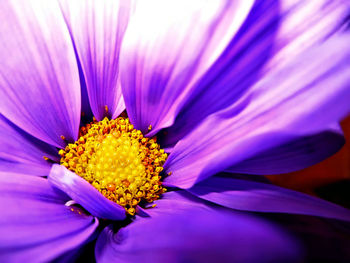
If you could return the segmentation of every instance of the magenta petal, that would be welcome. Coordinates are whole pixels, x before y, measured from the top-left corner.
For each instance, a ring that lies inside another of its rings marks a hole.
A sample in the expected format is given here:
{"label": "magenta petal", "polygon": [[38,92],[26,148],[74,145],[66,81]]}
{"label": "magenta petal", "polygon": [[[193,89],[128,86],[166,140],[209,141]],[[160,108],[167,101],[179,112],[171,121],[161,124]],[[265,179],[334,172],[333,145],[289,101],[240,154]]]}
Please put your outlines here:
{"label": "magenta petal", "polygon": [[0,56],[0,95],[1,99],[0,112],[9,120],[25,131],[41,140],[58,147],[64,147],[65,143],[60,136],[64,135],[67,140],[75,140],[78,134],[80,115],[81,97],[79,83],[79,75],[73,47],[69,34],[57,2],[44,0],[34,1],[25,1],[16,0],[3,2],[0,9],[0,16],[2,20],[0,28],[0,45],[1,49]]}
{"label": "magenta petal", "polygon": [[150,218],[138,218],[129,225],[114,233],[111,227],[105,228],[98,239],[95,251],[97,261],[102,263],[111,261],[120,262],[221,262],[298,262],[300,250],[291,238],[276,227],[254,217],[231,211],[224,210],[210,211],[197,210],[195,204],[191,209],[180,211],[175,210],[170,214],[166,213],[157,215]]}
{"label": "magenta petal", "polygon": [[93,234],[99,222],[91,216],[85,215],[78,210],[72,209],[64,205],[67,197],[53,190],[46,179],[38,177],[25,176],[24,174],[10,174],[0,173],[0,209],[1,213],[0,222],[0,262],[7,262],[46,262],[50,261],[63,254],[84,244],[89,237]]}
{"label": "magenta petal", "polygon": [[165,163],[166,172],[170,171],[174,173],[165,179],[166,184],[185,188],[189,188],[199,181],[269,150],[293,141],[301,137],[319,133],[340,120],[350,111],[349,96],[350,69],[349,65],[350,55],[350,36],[342,35],[331,39],[321,45],[310,50],[291,60],[284,68],[272,72],[255,84],[246,95],[235,105],[228,109],[210,116],[198,126],[195,130],[176,145]]}
{"label": "magenta petal", "polygon": [[224,170],[233,173],[242,173],[260,175],[266,175],[287,173],[303,169],[320,162],[339,151],[345,142],[345,138],[343,136],[339,125],[333,125],[334,128],[323,131],[317,134],[298,138],[292,141],[261,153],[254,157],[246,160]]}
{"label": "magenta petal", "polygon": [[138,1],[136,10],[126,32],[121,51],[121,79],[123,94],[128,114],[133,124],[138,129],[147,132],[150,124],[153,128],[152,134],[163,128],[171,125],[182,103],[193,87],[193,85],[216,60],[239,29],[249,12],[253,4],[253,0],[244,0],[234,1],[228,0],[208,1],[194,0],[190,1],[184,0],[175,1],[167,0],[154,0],[152,1]]}
{"label": "magenta petal", "polygon": [[[131,1],[95,1],[93,0],[81,1],[59,0],[66,21],[71,33],[72,39],[75,45],[78,57],[81,64],[88,93],[89,100],[92,111],[95,117],[100,121],[105,116],[116,118],[124,109],[124,105],[119,80],[119,52],[123,36],[128,22],[130,11]],[[107,114],[105,106],[109,107]]]}
{"label": "magenta petal", "polygon": [[66,193],[69,196],[77,203],[83,207],[94,216],[105,219],[118,220],[123,220],[126,216],[125,209],[116,203],[111,201],[106,198],[95,188],[86,181],[74,173],[70,171],[63,166],[56,164],[53,165],[50,173],[48,177],[48,181],[55,187]]}
{"label": "magenta petal", "polygon": [[49,172],[52,164],[46,161],[42,158],[45,156],[55,161],[59,161],[57,150],[53,147],[33,137],[17,127],[0,115],[0,171],[10,172],[9,171],[28,174],[46,176]]}
{"label": "magenta petal", "polygon": [[236,179],[213,176],[197,184],[188,191],[197,196],[204,199],[229,208],[240,210],[258,212],[284,213],[293,214],[299,214],[316,216],[336,219],[350,221],[350,210],[344,208],[324,200],[294,191],[282,188],[269,184]]}

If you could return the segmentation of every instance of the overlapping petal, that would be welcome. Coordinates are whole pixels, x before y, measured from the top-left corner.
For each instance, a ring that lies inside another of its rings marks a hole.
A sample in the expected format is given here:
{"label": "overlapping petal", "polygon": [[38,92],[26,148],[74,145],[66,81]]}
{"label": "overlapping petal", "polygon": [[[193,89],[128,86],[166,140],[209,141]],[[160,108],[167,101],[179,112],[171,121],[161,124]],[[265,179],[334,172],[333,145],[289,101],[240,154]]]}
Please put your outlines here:
{"label": "overlapping petal", "polygon": [[312,0],[308,1],[298,0],[280,0],[280,14],[282,18],[276,38],[275,43],[275,53],[267,65],[267,69],[274,69],[277,67],[283,67],[286,62],[287,64],[291,57],[298,56],[301,52],[321,43],[327,39],[344,30],[349,17],[350,3],[343,0]]}
{"label": "overlapping petal", "polygon": [[[326,157],[337,150],[344,139],[337,131],[323,131],[350,110],[347,99],[350,92],[344,88],[350,82],[350,60],[349,36],[337,38],[313,50],[309,50],[290,63],[289,58],[317,44],[339,29],[345,13],[342,1],[252,1],[184,1],[151,0],[146,2],[140,1],[123,46],[121,76],[129,116],[136,127],[146,133],[152,124],[151,135],[175,123],[167,132],[170,139],[164,141],[172,146],[181,138],[165,165],[166,171],[174,173],[165,180],[166,185],[188,188],[194,196],[182,190],[165,193],[145,219],[137,216],[135,221],[116,232],[112,226],[105,229],[97,241],[96,256],[99,263],[117,260],[121,262],[208,261],[233,262],[294,262],[299,260],[299,250],[292,239],[278,228],[258,219],[219,206],[250,211],[294,213],[350,220],[347,210],[324,201],[270,185],[230,178],[208,177],[222,170],[260,174],[284,172],[305,167]],[[131,1],[92,1],[45,0],[16,1],[5,1],[0,10],[5,19],[0,28],[0,46],[2,50],[0,70],[0,111],[7,119],[0,116],[0,170],[15,167],[17,172],[32,166],[30,173],[44,175],[51,166],[41,158],[45,155],[56,161],[55,149],[43,142],[59,147],[66,146],[60,135],[75,141],[79,125],[80,103],[88,97],[91,108],[98,121],[105,116],[115,118],[124,109],[119,76],[119,51],[130,13]],[[124,208],[108,200],[87,182],[62,166],[54,164],[47,179],[0,173],[0,209],[3,213],[0,219],[0,261],[49,261],[70,251],[75,251],[91,237],[99,222],[93,216],[111,220],[122,220],[126,217]],[[71,198],[93,215],[88,217],[79,207],[63,205]],[[304,25],[302,20],[295,25],[296,18],[306,11],[313,15]],[[208,115],[233,105],[211,116],[201,123]],[[264,65],[273,52],[273,60]],[[79,83],[83,85],[82,97]]]}
{"label": "overlapping petal", "polygon": [[345,140],[339,125],[332,125],[333,127],[319,133],[308,136],[304,136],[263,152],[253,157],[224,170],[233,173],[241,173],[262,175],[280,174],[300,170],[322,161],[337,152],[344,145]]}
{"label": "overlapping petal", "polygon": [[156,215],[150,218],[138,218],[129,225],[114,233],[112,227],[107,228],[102,232],[97,241],[95,253],[98,262],[109,262],[114,260],[120,262],[247,262],[297,262],[300,258],[299,249],[292,239],[276,227],[256,218],[225,210],[217,211],[209,211],[199,210],[193,205],[190,210],[175,211]]}
{"label": "overlapping petal", "polygon": [[[60,5],[70,32],[83,73],[88,94],[90,106],[95,117],[100,121],[105,116],[116,118],[124,109],[124,105],[119,80],[119,52],[125,29],[127,25],[130,13],[132,1],[115,0],[97,1],[92,0],[84,1],[76,1],[60,0]],[[106,110],[107,105],[108,113]]]}
{"label": "overlapping petal", "polygon": [[208,115],[233,104],[251,85],[272,68],[281,67],[291,58],[311,47],[320,43],[341,29],[349,11],[349,6],[345,1],[313,0],[309,1],[291,0],[274,1],[258,0],[254,4],[248,16],[237,33],[227,46],[225,50],[212,66],[204,74],[194,86],[186,103],[182,106],[174,124],[166,130],[166,134],[162,142],[169,146],[173,145],[201,122]]}
{"label": "overlapping petal", "polygon": [[194,84],[189,96],[179,112],[174,124],[165,130],[166,134],[162,139],[164,144],[168,146],[172,146],[198,125],[204,119],[209,115],[224,108],[228,107],[240,98],[252,84],[258,80],[263,73],[264,66],[275,51],[275,40],[279,25],[282,19],[280,12],[280,1],[268,0],[256,0],[248,16],[237,33],[230,41],[225,48],[225,50],[211,66],[201,77],[198,82]]}
{"label": "overlapping petal", "polygon": [[26,174],[46,176],[49,172],[52,164],[42,158],[45,156],[52,160],[59,161],[56,149],[28,134],[11,123],[0,114],[0,171],[13,172],[21,172]]}
{"label": "overlapping petal", "polygon": [[68,141],[77,139],[80,117],[80,109],[81,103],[78,70],[73,48],[69,34],[57,2],[52,0],[6,1],[2,2],[0,10],[1,23],[0,28],[0,61],[0,95],[1,99],[0,108],[0,113],[23,130],[43,141],[61,147],[65,145],[64,141],[60,138],[63,134]]}
{"label": "overlapping petal", "polygon": [[[158,125],[153,122],[164,121],[162,127],[166,127],[172,124],[172,119],[178,115],[174,125],[167,129],[163,141],[168,147],[174,144],[191,130],[210,114],[231,105],[260,77],[272,68],[282,66],[289,58],[297,55],[306,49],[323,41],[341,28],[348,14],[349,6],[345,1],[314,0],[305,2],[297,0],[269,1],[258,1],[253,2],[247,17],[242,22],[238,31],[232,32],[228,30],[219,32],[226,41],[221,42],[208,38],[214,43],[220,47],[221,53],[218,57],[214,51],[207,69],[201,71],[193,67],[192,61],[198,58],[198,52],[191,52],[193,38],[188,38],[181,51],[177,50],[178,45],[182,45],[181,38],[182,33],[187,34],[185,26],[177,27],[178,22],[168,22],[172,19],[177,19],[181,15],[166,10],[171,8],[175,10],[178,3],[172,8],[165,0],[165,9],[161,4],[144,12],[153,17],[162,12],[168,12],[164,22],[153,25],[149,28],[142,29],[146,22],[139,22],[138,27],[147,37],[134,37],[127,46],[124,61],[128,61],[128,66],[125,70],[126,87],[125,92],[132,101],[128,104],[129,112],[137,117],[133,117],[134,123],[146,133],[149,123],[154,129],[150,134],[158,132]],[[185,69],[178,79],[176,75],[180,63],[187,63],[187,71],[191,77],[186,79]],[[193,29],[202,26],[201,21],[197,19],[195,11],[188,9],[196,19],[191,20]],[[168,27],[168,34],[156,33],[164,27]],[[199,64],[207,59],[206,53],[198,60]],[[146,20],[139,11],[135,18]],[[129,35],[136,34],[135,29],[131,26]],[[178,42],[172,40],[176,34],[180,35]],[[211,43],[207,38],[202,37],[203,43]],[[176,58],[175,63],[169,58],[175,54]],[[167,116],[160,121],[158,115]],[[199,43],[195,49],[201,50]],[[171,86],[174,81],[178,81],[176,85]],[[195,30],[187,35],[194,35]],[[156,56],[151,52],[159,52]],[[216,22],[214,18],[210,25]],[[135,79],[129,76],[138,76]]]}
{"label": "overlapping petal", "polygon": [[204,2],[200,0],[190,1],[183,0],[179,1],[152,0],[147,2],[139,1],[134,15],[131,20],[123,42],[121,53],[121,79],[123,94],[128,114],[135,127],[146,133],[150,124],[154,128],[150,133],[155,134],[158,130],[172,124],[180,105],[184,102],[184,98],[188,95],[194,84],[201,76],[217,59],[237,32],[246,18],[253,4],[253,0],[228,1],[230,0],[210,1]]}
{"label": "overlapping petal", "polygon": [[46,179],[38,177],[26,176],[22,174],[10,174],[1,172],[0,175],[0,208],[1,212],[0,225],[0,258],[1,262],[48,262],[68,251],[76,248],[84,244],[94,232],[99,222],[91,216],[84,215],[80,210],[71,208],[64,205],[67,200],[67,196],[62,193],[54,191],[50,186]]}
{"label": "overlapping petal", "polygon": [[217,204],[234,209],[247,211],[296,214],[310,215],[350,221],[350,210],[344,208],[321,199],[294,191],[268,184],[238,179],[214,176],[197,184],[188,191],[199,197]]}
{"label": "overlapping petal", "polygon": [[99,218],[115,220],[123,220],[126,216],[125,209],[116,203],[106,198],[95,188],[90,184],[82,178],[67,169],[63,166],[57,164],[53,165],[50,173],[48,177],[48,181],[55,187],[66,193],[69,196],[77,203],[83,207],[93,215]]}
{"label": "overlapping petal", "polygon": [[178,214],[183,211],[189,210],[195,207],[197,211],[201,210],[209,212],[214,210],[216,208],[209,202],[207,202],[203,199],[197,197],[191,194],[184,190],[177,191],[173,191],[167,192],[163,194],[161,199],[154,201],[150,207],[147,207],[141,211],[148,214],[146,215],[150,216],[154,216],[166,213],[174,213],[175,210]]}
{"label": "overlapping petal", "polygon": [[304,136],[318,133],[333,123],[341,120],[350,110],[348,99],[350,95],[349,83],[350,79],[350,48],[348,44],[350,39],[349,35],[344,35],[333,38],[319,46],[305,52],[293,60],[286,66],[269,74],[255,85],[235,106],[209,117],[195,130],[175,146],[165,165],[166,170],[174,173],[164,180],[169,185],[189,188],[195,183],[225,169],[264,152]]}

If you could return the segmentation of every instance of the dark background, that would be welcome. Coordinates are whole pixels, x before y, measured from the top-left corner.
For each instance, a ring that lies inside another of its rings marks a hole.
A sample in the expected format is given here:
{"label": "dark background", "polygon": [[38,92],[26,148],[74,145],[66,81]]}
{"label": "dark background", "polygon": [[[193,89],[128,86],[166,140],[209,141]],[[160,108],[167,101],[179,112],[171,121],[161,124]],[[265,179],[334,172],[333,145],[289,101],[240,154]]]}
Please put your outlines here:
{"label": "dark background", "polygon": [[341,124],[346,139],[346,143],[340,151],[336,154],[320,163],[300,171],[286,174],[267,176],[273,183],[277,185],[320,197],[327,200],[334,202],[350,209],[350,114]]}

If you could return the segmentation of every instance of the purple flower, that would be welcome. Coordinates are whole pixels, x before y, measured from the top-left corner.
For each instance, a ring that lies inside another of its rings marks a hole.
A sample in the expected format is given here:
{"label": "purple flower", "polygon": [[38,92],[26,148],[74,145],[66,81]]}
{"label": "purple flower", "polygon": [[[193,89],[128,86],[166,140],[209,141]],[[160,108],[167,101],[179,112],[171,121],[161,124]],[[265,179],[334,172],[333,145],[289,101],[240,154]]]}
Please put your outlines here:
{"label": "purple flower", "polygon": [[[346,1],[243,0],[197,1],[108,1],[38,0],[28,1],[6,0],[0,7],[0,45],[0,145],[0,258],[2,262],[73,260],[85,244],[96,239],[95,254],[97,262],[213,262],[294,262],[300,260],[302,252],[295,237],[255,214],[241,211],[256,212],[298,214],[350,221],[350,211],[320,199],[253,180],[251,175],[277,174],[301,169],[323,160],[337,151],[344,142],[338,123],[349,111],[350,82],[350,36],[345,30],[349,9]],[[106,198],[91,184],[60,164],[58,150],[78,140],[79,126],[84,126],[85,120],[93,116],[100,122],[106,117],[115,120],[125,109],[134,127],[148,137],[156,136],[169,155],[163,167],[163,185],[170,189],[150,205],[139,203],[135,217],[126,214],[123,206]]]}

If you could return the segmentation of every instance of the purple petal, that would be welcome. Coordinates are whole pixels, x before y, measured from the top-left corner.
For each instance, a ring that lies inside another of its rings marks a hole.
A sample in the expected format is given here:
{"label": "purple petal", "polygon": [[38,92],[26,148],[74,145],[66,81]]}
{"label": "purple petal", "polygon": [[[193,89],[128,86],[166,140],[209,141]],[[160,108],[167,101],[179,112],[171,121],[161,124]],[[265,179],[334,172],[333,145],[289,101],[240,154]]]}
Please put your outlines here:
{"label": "purple petal", "polygon": [[97,220],[90,216],[85,215],[77,209],[72,209],[64,205],[66,201],[66,196],[60,194],[52,189],[46,179],[38,177],[25,176],[24,174],[10,174],[0,173],[0,209],[1,213],[0,222],[0,262],[17,262],[28,261],[35,262],[47,262],[83,244],[94,232],[98,224]]}
{"label": "purple petal", "polygon": [[327,220],[327,219],[309,216],[271,213],[273,214],[266,213],[262,216],[270,222],[274,222],[291,232],[301,240],[303,240],[303,247],[307,252],[307,257],[301,262],[350,262],[350,253],[349,249],[350,245],[350,231],[349,224],[350,223],[336,220]]}
{"label": "purple petal", "polygon": [[192,209],[184,211],[174,211],[170,214],[160,214],[151,218],[139,218],[126,227],[121,229],[115,234],[111,227],[105,228],[98,239],[95,251],[97,261],[102,263],[114,261],[123,262],[246,262],[297,262],[300,251],[292,239],[276,227],[256,218],[227,210],[208,211],[198,210],[193,205]]}
{"label": "purple petal", "polygon": [[0,9],[2,21],[0,28],[0,45],[1,49],[0,56],[0,95],[1,99],[0,112],[9,120],[25,131],[41,140],[58,147],[64,147],[65,143],[60,136],[64,135],[67,140],[76,140],[78,133],[80,117],[80,99],[79,74],[72,44],[58,4],[54,1],[41,0],[37,1],[25,1],[16,0],[3,2]]}
{"label": "purple petal", "polygon": [[[96,1],[92,0],[84,1],[78,1],[60,0],[60,4],[74,43],[84,76],[89,98],[90,106],[95,117],[100,121],[105,116],[116,118],[125,108],[122,97],[120,85],[118,77],[119,73],[119,52],[123,36],[128,22],[130,10],[131,1]],[[107,114],[105,106],[109,107]]]}
{"label": "purple petal", "polygon": [[83,207],[94,216],[105,219],[118,220],[123,220],[126,216],[125,209],[116,203],[109,200],[102,195],[99,191],[86,181],[74,173],[70,171],[63,166],[56,164],[54,164],[48,177],[48,181],[55,187],[66,193],[69,196],[77,203]]}
{"label": "purple petal", "polygon": [[166,213],[174,213],[175,210],[177,213],[191,209],[195,206],[197,210],[211,211],[214,209],[212,203],[207,202],[203,199],[197,197],[190,194],[187,191],[181,190],[177,191],[173,191],[167,192],[162,195],[161,199],[155,201],[148,207],[147,207],[141,211],[145,212],[148,216],[152,216],[160,215]]}
{"label": "purple petal", "polygon": [[319,133],[340,120],[350,111],[350,105],[348,99],[350,95],[349,83],[350,79],[350,56],[349,35],[342,36],[333,38],[319,46],[312,49],[291,60],[287,66],[269,74],[258,82],[239,102],[226,110],[210,116],[190,134],[176,145],[167,160],[165,167],[167,172],[172,171],[172,175],[165,179],[167,185],[189,188],[197,182],[266,151],[285,144],[301,137]]}
{"label": "purple petal", "polygon": [[160,129],[171,125],[182,103],[193,87],[193,85],[221,54],[241,26],[253,5],[253,1],[242,0],[236,1],[225,0],[204,2],[200,0],[190,1],[183,0],[177,1],[154,0],[145,2],[139,1],[134,15],[126,32],[121,52],[121,80],[124,98],[129,118],[137,129],[147,132],[149,125],[153,125],[152,135]]}
{"label": "purple petal", "polygon": [[59,160],[56,149],[26,133],[17,127],[0,115],[0,171],[22,172],[26,174],[40,175],[45,176],[49,173],[52,164],[46,161],[42,158],[45,156],[55,161]]}
{"label": "purple petal", "polygon": [[225,50],[217,60],[205,73],[194,87],[188,99],[181,109],[174,124],[165,131],[166,135],[162,138],[165,145],[173,145],[187,134],[209,115],[231,105],[258,79],[265,64],[275,51],[275,39],[281,18],[279,7],[279,1],[269,0],[257,0],[254,4],[248,16],[240,28],[237,34],[229,42]]}
{"label": "purple petal", "polygon": [[294,191],[282,188],[269,184],[236,179],[213,176],[197,184],[188,191],[197,196],[204,199],[226,207],[239,210],[259,212],[287,213],[292,214],[299,214],[317,216],[337,219],[342,220],[350,221],[350,210],[344,208],[321,199]]}
{"label": "purple petal", "polygon": [[237,34],[227,46],[225,51],[196,84],[188,99],[178,115],[174,124],[166,130],[163,143],[167,145],[173,145],[187,134],[207,116],[231,105],[256,81],[259,76],[265,74],[268,69],[280,66],[289,58],[297,55],[304,50],[324,40],[340,28],[348,14],[348,5],[343,1],[316,0],[304,1],[291,1],[257,0],[247,18]]}
{"label": "purple petal", "polygon": [[287,143],[268,150],[252,158],[246,160],[224,170],[233,173],[239,173],[267,175],[287,173],[303,169],[320,162],[334,154],[344,145],[345,141],[340,128],[338,124],[333,128],[314,135],[298,138],[293,141]]}
{"label": "purple petal", "polygon": [[291,57],[297,56],[306,50],[322,42],[326,39],[343,30],[349,15],[349,4],[347,1],[339,0],[311,0],[307,1],[299,0],[280,0],[280,11],[282,19],[276,36],[275,47],[275,53],[267,68],[272,69],[282,66],[289,61]]}

